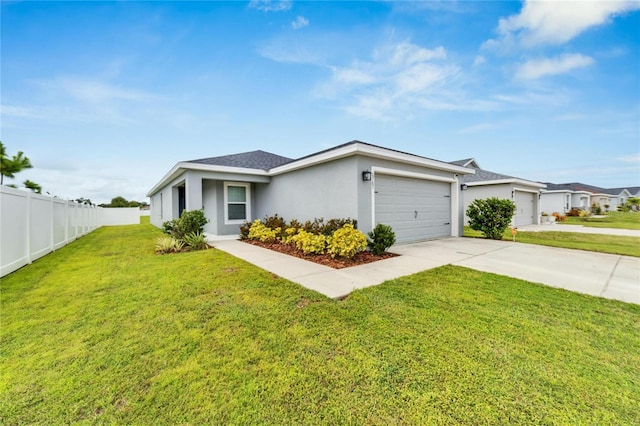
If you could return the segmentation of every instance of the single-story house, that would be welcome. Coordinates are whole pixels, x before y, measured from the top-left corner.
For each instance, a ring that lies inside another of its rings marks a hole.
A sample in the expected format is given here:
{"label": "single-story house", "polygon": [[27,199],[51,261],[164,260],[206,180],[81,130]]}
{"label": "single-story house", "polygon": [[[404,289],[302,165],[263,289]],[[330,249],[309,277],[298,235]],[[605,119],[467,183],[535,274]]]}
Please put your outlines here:
{"label": "single-story house", "polygon": [[[540,190],[546,186],[540,183],[498,173],[482,169],[474,158],[452,161],[451,164],[474,169],[476,173],[462,176],[463,188],[464,212],[474,200],[492,197],[512,200],[516,206],[516,212],[513,219],[514,227],[535,224],[540,224]],[[470,220],[465,217],[465,224]]]}
{"label": "single-story house", "polygon": [[608,188],[603,188],[578,182],[557,184],[546,182],[547,188],[542,191],[541,202],[543,212],[552,213],[554,212],[565,213],[569,211],[573,208],[584,209],[590,209],[593,205],[597,205],[606,211],[616,211],[618,206],[623,204],[631,197],[640,193],[640,187]]}
{"label": "single-story house", "polygon": [[159,227],[166,221],[177,218],[183,210],[203,209],[209,221],[204,232],[217,236],[236,236],[243,222],[277,214],[287,220],[296,219],[302,221],[318,218],[356,218],[360,230],[367,233],[378,223],[390,224],[396,235],[397,242],[401,243],[462,235],[464,210],[460,195],[460,178],[474,173],[473,169],[358,141],[353,141],[297,159],[293,159],[262,151],[257,151],[179,162],[148,192],[151,202],[151,223]]}

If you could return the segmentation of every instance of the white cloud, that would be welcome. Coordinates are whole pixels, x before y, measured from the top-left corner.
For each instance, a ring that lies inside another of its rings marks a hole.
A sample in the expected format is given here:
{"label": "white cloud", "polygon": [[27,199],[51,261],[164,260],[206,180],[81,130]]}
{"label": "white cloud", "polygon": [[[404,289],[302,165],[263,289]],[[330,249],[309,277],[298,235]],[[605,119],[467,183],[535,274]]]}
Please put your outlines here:
{"label": "white cloud", "polygon": [[273,12],[286,11],[292,8],[292,2],[289,0],[274,0],[276,1],[268,0],[251,0],[248,6],[250,8],[252,8],[266,12]]}
{"label": "white cloud", "polygon": [[295,30],[296,30],[300,29],[309,25],[309,20],[302,16],[297,16],[296,20],[292,22],[291,23],[291,27]]}
{"label": "white cloud", "polygon": [[614,17],[640,8],[640,2],[636,1],[537,1],[527,0],[519,14],[500,19],[497,28],[498,38],[486,41],[483,46],[489,48],[508,48],[515,45],[526,47],[549,44],[563,44],[589,29],[596,26],[606,24]]}
{"label": "white cloud", "polygon": [[322,59],[323,52],[316,49],[311,49],[302,43],[287,43],[280,40],[274,40],[264,44],[258,48],[258,53],[265,58],[278,62],[311,64],[318,65],[325,61]]}
{"label": "white cloud", "polygon": [[627,155],[616,158],[616,160],[621,162],[628,163],[640,164],[640,153],[636,153],[628,155]]}
{"label": "white cloud", "polygon": [[352,115],[379,120],[390,120],[409,117],[412,110],[444,108],[451,109],[455,101],[445,88],[450,84],[455,82],[461,71],[457,65],[447,62],[447,53],[443,46],[430,49],[405,41],[395,44],[385,45],[375,50],[369,60],[358,60],[347,66],[331,67],[332,73],[331,79],[320,86],[318,93],[321,97],[334,98],[339,97],[343,102],[342,108]]}
{"label": "white cloud", "polygon": [[107,102],[113,100],[136,101],[149,101],[157,98],[155,95],[134,89],[125,88],[95,80],[81,78],[65,77],[40,83],[50,89],[59,90],[81,101],[93,103]]}
{"label": "white cloud", "polygon": [[591,57],[579,54],[567,54],[552,58],[546,58],[530,60],[520,65],[516,71],[515,78],[522,80],[531,80],[540,78],[547,75],[555,75],[565,73],[577,68],[585,67],[591,65],[595,61]]}
{"label": "white cloud", "polygon": [[475,67],[482,65],[486,63],[486,59],[485,57],[481,55],[477,55],[474,60],[473,65]]}
{"label": "white cloud", "polygon": [[464,128],[459,130],[458,133],[463,134],[469,134],[480,133],[485,131],[494,129],[500,127],[498,124],[494,123],[481,123],[476,125],[475,125]]}
{"label": "white cloud", "polygon": [[587,116],[583,114],[574,113],[570,113],[568,114],[564,114],[554,117],[554,121],[583,121],[587,119],[588,118]]}

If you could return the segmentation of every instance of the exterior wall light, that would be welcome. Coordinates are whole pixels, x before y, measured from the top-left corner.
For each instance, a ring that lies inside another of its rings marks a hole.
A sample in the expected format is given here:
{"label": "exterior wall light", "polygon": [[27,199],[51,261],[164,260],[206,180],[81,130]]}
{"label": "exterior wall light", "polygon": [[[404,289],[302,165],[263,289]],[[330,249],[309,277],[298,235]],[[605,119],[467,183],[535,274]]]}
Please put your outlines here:
{"label": "exterior wall light", "polygon": [[370,171],[366,170],[362,172],[362,180],[366,182],[369,181],[371,181],[372,174]]}
{"label": "exterior wall light", "polygon": [[464,183],[460,185],[460,189],[463,191],[467,190],[468,189],[468,185],[465,183]]}

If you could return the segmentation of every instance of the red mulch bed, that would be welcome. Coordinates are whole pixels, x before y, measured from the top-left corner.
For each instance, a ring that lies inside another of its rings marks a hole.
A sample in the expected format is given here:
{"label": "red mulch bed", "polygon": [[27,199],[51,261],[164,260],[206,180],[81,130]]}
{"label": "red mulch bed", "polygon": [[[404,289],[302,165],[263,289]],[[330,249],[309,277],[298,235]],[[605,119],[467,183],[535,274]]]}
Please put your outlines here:
{"label": "red mulch bed", "polygon": [[349,259],[340,257],[333,258],[328,254],[319,255],[317,254],[310,254],[306,255],[294,246],[277,243],[264,243],[259,241],[244,239],[243,242],[258,246],[303,259],[309,261],[324,265],[336,269],[340,269],[369,263],[397,256],[397,254],[386,252],[379,256],[375,255],[371,252],[365,251],[356,254],[353,258]]}

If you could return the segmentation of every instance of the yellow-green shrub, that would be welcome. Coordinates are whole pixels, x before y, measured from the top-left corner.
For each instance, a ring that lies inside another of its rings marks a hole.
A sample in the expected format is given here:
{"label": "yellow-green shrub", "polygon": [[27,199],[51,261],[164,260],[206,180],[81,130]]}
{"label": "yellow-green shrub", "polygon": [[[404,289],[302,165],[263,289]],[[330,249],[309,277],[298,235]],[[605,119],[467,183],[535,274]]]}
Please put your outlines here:
{"label": "yellow-green shrub", "polygon": [[296,235],[292,236],[291,241],[295,242],[296,246],[299,250],[302,250],[304,254],[324,254],[326,249],[327,241],[327,237],[321,234],[318,235],[307,232],[303,230],[299,230],[299,231]]}
{"label": "yellow-green shrub", "polygon": [[249,230],[248,237],[250,239],[257,240],[263,242],[273,242],[276,240],[276,236],[280,233],[281,229],[280,228],[272,229],[266,226],[257,218],[252,224]]}
{"label": "yellow-green shrub", "polygon": [[367,237],[361,232],[355,229],[353,225],[348,223],[341,228],[335,231],[329,240],[328,245],[327,252],[333,257],[339,256],[347,258],[352,258],[359,252],[365,250],[367,246]]}
{"label": "yellow-green shrub", "polygon": [[293,227],[289,227],[291,228],[286,228],[284,232],[284,236],[281,237],[281,241],[284,245],[285,244],[295,243],[294,238],[298,233],[300,229]]}

